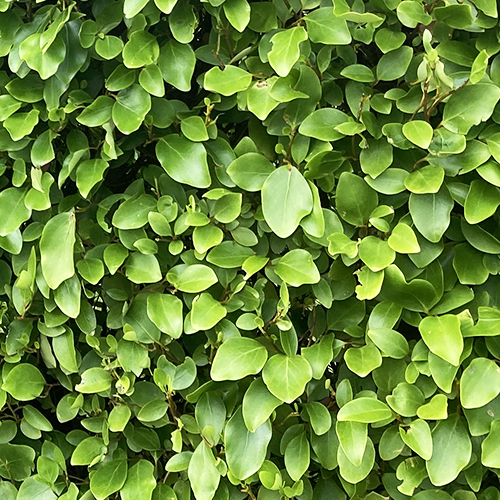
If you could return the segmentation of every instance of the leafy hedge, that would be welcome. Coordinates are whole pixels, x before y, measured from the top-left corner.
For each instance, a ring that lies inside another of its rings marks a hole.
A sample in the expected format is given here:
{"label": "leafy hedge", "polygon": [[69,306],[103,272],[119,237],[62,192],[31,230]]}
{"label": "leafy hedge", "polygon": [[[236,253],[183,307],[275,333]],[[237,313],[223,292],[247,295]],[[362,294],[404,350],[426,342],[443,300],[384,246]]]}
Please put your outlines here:
{"label": "leafy hedge", "polygon": [[1,340],[0,493],[1,500],[105,499],[140,500],[250,500],[378,498],[429,500],[499,500],[500,466],[500,235],[497,209],[500,203],[500,39],[496,1],[332,0],[166,0],[0,1],[0,336]]}

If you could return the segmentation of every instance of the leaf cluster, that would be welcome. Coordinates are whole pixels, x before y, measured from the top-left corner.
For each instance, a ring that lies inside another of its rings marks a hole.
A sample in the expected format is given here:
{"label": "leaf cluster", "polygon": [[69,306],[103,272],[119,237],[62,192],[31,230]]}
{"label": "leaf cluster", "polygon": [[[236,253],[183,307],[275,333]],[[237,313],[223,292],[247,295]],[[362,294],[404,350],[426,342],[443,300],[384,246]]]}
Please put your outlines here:
{"label": "leaf cluster", "polygon": [[500,35],[496,0],[87,0],[0,0],[0,500],[271,500],[292,499],[499,500],[500,467]]}

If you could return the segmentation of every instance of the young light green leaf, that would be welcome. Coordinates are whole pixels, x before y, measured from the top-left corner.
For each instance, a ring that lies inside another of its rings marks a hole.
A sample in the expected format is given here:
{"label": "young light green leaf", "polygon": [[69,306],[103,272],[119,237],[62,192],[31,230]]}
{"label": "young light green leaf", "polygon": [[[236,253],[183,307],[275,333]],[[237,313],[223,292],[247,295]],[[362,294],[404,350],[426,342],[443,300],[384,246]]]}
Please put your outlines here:
{"label": "young light green leaf", "polygon": [[385,420],[390,419],[393,415],[389,407],[380,400],[368,397],[360,397],[345,404],[340,410],[337,416],[339,421],[350,421],[364,423],[373,423]]}
{"label": "young light green leaf", "polygon": [[74,255],[75,233],[76,221],[75,214],[70,212],[64,212],[51,218],[45,226],[43,230],[40,242],[41,266],[43,276],[48,286],[53,290],[59,287],[61,283],[74,275]]}
{"label": "young light green leaf", "polygon": [[282,166],[272,172],[263,184],[262,191],[262,207],[265,219],[273,231],[281,238],[287,238],[296,230],[302,218],[311,212],[313,208],[313,202],[311,190],[305,179],[296,168],[288,166]]}
{"label": "young light green leaf", "polygon": [[277,275],[290,285],[296,287],[306,284],[312,284],[317,283],[320,279],[320,275],[310,253],[302,249],[293,249],[282,257],[274,269]]}
{"label": "young light green leaf", "polygon": [[472,451],[472,444],[468,433],[462,421],[462,417],[456,415],[452,415],[447,419],[438,422],[432,433],[433,449],[432,455],[426,463],[429,478],[433,485],[438,486],[443,486],[455,480],[459,473],[468,465]]}
{"label": "young light green leaf", "polygon": [[310,365],[306,359],[300,355],[288,356],[280,354],[276,354],[269,359],[263,369],[263,380],[270,392],[279,399],[287,403],[291,403],[303,393],[306,385],[312,379],[312,370]]}
{"label": "young light green leaf", "polygon": [[299,58],[300,54],[300,44],[308,39],[306,30],[301,26],[297,26],[277,33],[271,38],[272,48],[268,55],[269,63],[278,74],[283,77],[287,76],[293,66]]}
{"label": "young light green leaf", "polygon": [[190,459],[188,471],[188,475],[196,500],[212,500],[218,487],[220,480],[220,473],[216,466],[216,460],[209,446],[202,440],[196,448]]}
{"label": "young light green leaf", "polygon": [[226,380],[240,380],[248,375],[257,374],[264,366],[268,356],[266,348],[255,340],[250,338],[242,337],[234,337],[226,340],[218,349],[211,368],[211,375],[212,379],[217,381]]}
{"label": "young light green leaf", "polygon": [[500,394],[500,367],[493,361],[489,359],[480,357],[472,360],[468,367],[463,372],[460,382],[460,397],[461,403],[464,408],[478,408],[484,406],[495,398]]}
{"label": "young light green leaf", "polygon": [[207,162],[207,154],[205,149],[202,144],[193,142],[183,137],[171,134],[161,139],[156,146],[156,154],[161,164],[169,176],[176,181],[181,183],[200,188],[206,188],[210,186],[211,180]]}
{"label": "young light green leaf", "polygon": [[450,314],[438,317],[428,316],[421,321],[419,325],[419,330],[425,343],[433,353],[455,366],[459,365],[461,356],[463,349],[463,338],[460,329],[460,322],[457,316]]}

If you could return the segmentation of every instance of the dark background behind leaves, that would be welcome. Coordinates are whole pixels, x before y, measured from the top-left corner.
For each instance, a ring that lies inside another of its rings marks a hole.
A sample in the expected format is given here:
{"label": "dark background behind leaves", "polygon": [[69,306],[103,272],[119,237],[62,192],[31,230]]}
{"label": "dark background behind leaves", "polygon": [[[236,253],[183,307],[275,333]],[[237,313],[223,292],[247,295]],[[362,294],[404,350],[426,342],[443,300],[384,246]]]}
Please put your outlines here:
{"label": "dark background behind leaves", "polygon": [[499,500],[500,455],[500,235],[497,210],[500,203],[500,47],[497,1],[329,0],[172,0],[0,1],[0,349],[1,355],[0,496],[1,500],[105,500],[213,500],[346,499]]}

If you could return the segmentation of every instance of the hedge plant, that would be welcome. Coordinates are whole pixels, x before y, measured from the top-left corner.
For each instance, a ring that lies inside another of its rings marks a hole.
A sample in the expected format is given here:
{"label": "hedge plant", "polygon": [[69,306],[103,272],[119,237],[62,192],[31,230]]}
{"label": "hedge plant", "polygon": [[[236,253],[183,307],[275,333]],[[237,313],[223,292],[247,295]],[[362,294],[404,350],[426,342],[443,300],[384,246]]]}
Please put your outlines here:
{"label": "hedge plant", "polygon": [[500,37],[496,0],[369,0],[162,0],[0,1],[0,349],[1,355],[0,496],[1,500],[213,500],[346,499],[499,500],[500,465],[500,234],[497,209],[500,203]]}

